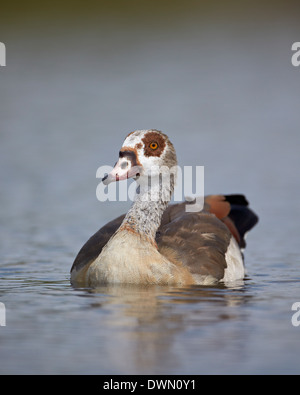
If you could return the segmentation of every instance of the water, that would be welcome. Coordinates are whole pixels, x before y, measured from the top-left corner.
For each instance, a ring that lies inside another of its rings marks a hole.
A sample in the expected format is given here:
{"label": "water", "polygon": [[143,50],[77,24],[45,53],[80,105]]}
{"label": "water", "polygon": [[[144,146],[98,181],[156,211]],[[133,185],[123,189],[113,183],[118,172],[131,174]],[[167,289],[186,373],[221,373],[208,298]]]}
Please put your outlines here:
{"label": "water", "polygon": [[[283,374],[299,374],[300,350],[299,342],[300,328],[292,325],[292,303],[300,301],[299,198],[299,120],[300,70],[291,65],[291,44],[299,39],[298,10],[278,9],[270,14],[254,7],[255,11],[237,10],[233,20],[225,10],[203,9],[195,5],[183,12],[178,5],[172,10],[141,9],[116,11],[108,8],[93,14],[87,11],[69,16],[65,12],[57,19],[46,11],[22,18],[14,25],[9,17],[2,26],[0,39],[7,47],[7,66],[0,69],[0,175],[1,179],[0,256],[0,301],[6,305],[6,327],[0,327],[0,373],[141,374],[260,373]],[[106,286],[95,290],[72,288],[69,279],[69,270],[80,247],[103,224],[127,210],[131,202],[97,202],[95,170],[103,164],[114,165],[124,137],[130,130],[153,127],[163,130],[174,142],[180,165],[205,165],[205,193],[245,193],[260,218],[258,226],[249,234],[246,253],[247,279],[230,287],[142,287]]]}

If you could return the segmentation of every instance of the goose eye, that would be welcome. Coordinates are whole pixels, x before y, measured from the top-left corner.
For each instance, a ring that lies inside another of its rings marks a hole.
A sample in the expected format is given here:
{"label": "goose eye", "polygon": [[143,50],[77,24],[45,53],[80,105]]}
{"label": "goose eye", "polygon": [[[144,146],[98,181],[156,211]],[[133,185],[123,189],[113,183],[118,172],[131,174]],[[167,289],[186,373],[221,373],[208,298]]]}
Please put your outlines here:
{"label": "goose eye", "polygon": [[158,144],[155,142],[151,142],[149,146],[152,150],[156,150],[158,148]]}

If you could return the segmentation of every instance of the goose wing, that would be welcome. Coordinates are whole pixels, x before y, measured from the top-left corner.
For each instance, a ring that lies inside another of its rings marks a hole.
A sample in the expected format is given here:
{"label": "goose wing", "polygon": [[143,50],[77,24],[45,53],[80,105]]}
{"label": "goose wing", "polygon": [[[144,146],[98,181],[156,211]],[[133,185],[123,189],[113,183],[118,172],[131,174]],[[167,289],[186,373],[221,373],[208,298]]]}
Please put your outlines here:
{"label": "goose wing", "polygon": [[[245,247],[244,234],[252,228],[256,223],[258,219],[256,215],[247,207],[248,203],[243,195],[211,195],[205,197],[204,204],[204,210],[199,213],[186,213],[185,208],[186,204],[193,204],[193,202],[185,202],[169,205],[163,215],[160,228],[158,230],[156,240],[162,255],[177,243],[184,246],[179,252],[183,260],[188,266],[193,266],[195,262],[200,250],[202,255],[209,256],[203,252],[208,251],[208,247],[212,242],[215,249],[223,254],[227,240],[231,233],[236,239],[241,247]],[[108,241],[120,226],[125,216],[126,215],[122,215],[117,218],[109,222],[100,229],[86,242],[77,255],[71,268],[71,272],[74,270],[79,271],[92,262],[97,258]],[[218,270],[220,277],[226,266],[222,260]],[[224,234],[222,246],[218,240],[217,236],[220,232]],[[214,234],[215,231],[217,241],[213,241],[213,237],[207,234]],[[201,236],[201,240],[198,238],[201,233],[207,236]],[[208,244],[205,248],[204,240]],[[212,246],[209,250],[213,250]],[[203,261],[208,261],[208,258]]]}

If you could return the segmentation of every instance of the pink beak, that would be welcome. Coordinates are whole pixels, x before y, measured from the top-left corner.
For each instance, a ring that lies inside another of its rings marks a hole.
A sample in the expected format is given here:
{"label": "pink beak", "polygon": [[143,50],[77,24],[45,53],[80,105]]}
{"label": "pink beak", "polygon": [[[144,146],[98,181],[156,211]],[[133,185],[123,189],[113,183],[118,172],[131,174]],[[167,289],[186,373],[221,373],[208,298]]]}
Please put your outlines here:
{"label": "pink beak", "polygon": [[124,156],[120,158],[119,159],[112,171],[103,178],[102,181],[105,185],[107,185],[112,182],[117,181],[126,180],[124,179],[133,178],[139,176],[139,175],[141,171],[141,167],[139,166],[132,166],[131,158]]}

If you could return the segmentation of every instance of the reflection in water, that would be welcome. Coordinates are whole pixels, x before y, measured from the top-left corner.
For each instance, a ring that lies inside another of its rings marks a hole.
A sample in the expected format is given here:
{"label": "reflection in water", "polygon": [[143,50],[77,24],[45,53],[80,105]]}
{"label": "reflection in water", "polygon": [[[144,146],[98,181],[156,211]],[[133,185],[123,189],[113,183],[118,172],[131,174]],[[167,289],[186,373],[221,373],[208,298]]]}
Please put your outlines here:
{"label": "reflection in water", "polygon": [[[105,347],[110,363],[121,371],[129,371],[149,372],[162,371],[165,366],[175,369],[182,365],[181,356],[186,357],[185,353],[178,352],[178,348],[184,347],[184,339],[191,334],[199,345],[203,342],[207,329],[212,330],[214,326],[219,325],[224,321],[234,321],[245,320],[245,313],[237,307],[246,303],[252,297],[247,292],[245,285],[238,283],[228,289],[223,285],[212,287],[191,286],[186,288],[180,288],[151,286],[145,287],[126,285],[110,285],[88,290],[82,290],[82,296],[92,295],[90,306],[102,312],[109,312],[105,319],[98,321],[102,332],[104,326],[108,326],[111,333],[111,343],[106,343]],[[216,339],[217,348],[222,348],[228,339]],[[234,335],[238,336],[237,329]]]}

